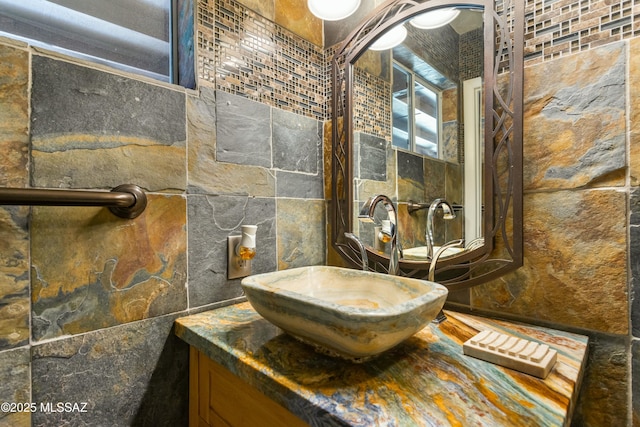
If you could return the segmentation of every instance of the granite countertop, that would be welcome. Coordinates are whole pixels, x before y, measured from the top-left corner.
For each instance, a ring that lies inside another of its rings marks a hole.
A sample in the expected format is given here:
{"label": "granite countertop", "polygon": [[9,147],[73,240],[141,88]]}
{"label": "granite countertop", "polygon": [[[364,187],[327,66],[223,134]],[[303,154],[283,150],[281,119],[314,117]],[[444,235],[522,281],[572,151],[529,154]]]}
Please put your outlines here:
{"label": "granite countertop", "polygon": [[[176,319],[176,335],[311,425],[387,426],[430,425],[499,426],[530,425],[560,426],[569,424],[584,370],[588,337],[545,328],[446,311],[448,320],[439,325],[431,324],[415,335],[372,361],[356,364],[320,354],[284,333],[257,314],[247,302]],[[544,380],[467,356],[462,353],[462,343],[485,328],[545,343],[558,351],[558,361],[548,377]]]}

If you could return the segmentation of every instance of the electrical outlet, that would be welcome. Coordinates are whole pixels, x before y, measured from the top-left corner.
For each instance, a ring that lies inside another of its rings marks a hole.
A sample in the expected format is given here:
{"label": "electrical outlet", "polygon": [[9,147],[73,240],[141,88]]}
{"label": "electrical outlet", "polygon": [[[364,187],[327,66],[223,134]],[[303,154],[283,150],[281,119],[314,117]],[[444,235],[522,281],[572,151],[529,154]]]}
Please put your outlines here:
{"label": "electrical outlet", "polygon": [[228,280],[246,277],[251,274],[251,260],[247,261],[242,261],[235,251],[237,246],[241,241],[241,235],[236,236],[228,236]]}

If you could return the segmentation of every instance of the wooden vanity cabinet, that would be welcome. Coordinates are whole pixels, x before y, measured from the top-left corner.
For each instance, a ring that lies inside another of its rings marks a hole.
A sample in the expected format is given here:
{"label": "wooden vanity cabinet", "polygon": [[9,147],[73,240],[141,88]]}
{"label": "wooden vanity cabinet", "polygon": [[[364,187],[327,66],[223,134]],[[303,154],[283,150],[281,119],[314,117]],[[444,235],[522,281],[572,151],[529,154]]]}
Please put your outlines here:
{"label": "wooden vanity cabinet", "polygon": [[240,427],[253,426],[276,427],[295,427],[308,425],[279,404],[270,399],[253,387],[224,368],[193,347],[190,347],[190,366],[189,427],[219,426],[224,427]]}

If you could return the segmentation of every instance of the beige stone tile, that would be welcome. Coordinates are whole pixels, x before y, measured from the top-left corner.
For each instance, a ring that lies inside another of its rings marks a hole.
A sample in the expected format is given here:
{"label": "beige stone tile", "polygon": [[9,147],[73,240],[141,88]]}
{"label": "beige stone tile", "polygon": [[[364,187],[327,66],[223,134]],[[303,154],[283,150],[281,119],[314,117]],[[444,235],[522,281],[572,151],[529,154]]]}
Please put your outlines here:
{"label": "beige stone tile", "polygon": [[32,263],[31,286],[33,339],[38,340],[69,334],[76,334],[186,309],[186,203],[183,196],[149,195],[148,205],[144,213],[134,220],[124,220],[113,215],[105,208],[33,207],[31,247]]}
{"label": "beige stone tile", "polygon": [[323,46],[323,22],[309,11],[306,0],[275,0],[275,22],[278,24],[318,46]]}
{"label": "beige stone tile", "polygon": [[280,270],[311,265],[324,265],[326,260],[326,237],[325,200],[278,199],[276,208],[277,222],[277,234],[278,268]]}
{"label": "beige stone tile", "polygon": [[[34,170],[33,184],[37,187],[84,188],[112,188],[122,184],[130,183],[138,185],[148,191],[183,191],[186,186],[186,175],[185,171],[186,155],[185,147],[175,146],[159,146],[139,144],[129,140],[128,145],[118,147],[94,149],[76,149],[54,152],[32,151]],[[64,136],[72,140],[82,140],[84,135]],[[107,137],[105,141],[113,138]]]}
{"label": "beige stone tile", "polygon": [[275,178],[273,173],[268,169],[260,167],[216,162],[216,135],[215,94],[214,90],[207,88],[201,88],[200,97],[187,96],[188,177],[188,186],[190,191],[195,193],[218,194],[243,194],[260,197],[275,197]]}
{"label": "beige stone tile", "polygon": [[28,96],[29,74],[29,56],[27,52],[12,47],[0,45],[0,154],[0,186],[15,187],[25,187],[28,182],[28,172],[27,168],[29,135],[29,101]]}
{"label": "beige stone tile", "polygon": [[472,292],[472,303],[474,307],[565,325],[612,333],[624,334],[628,333],[628,317],[626,219],[626,195],[622,192],[606,190],[580,190],[526,195],[524,202],[524,267],[501,278],[474,288]]}
{"label": "beige stone tile", "polygon": [[625,82],[626,51],[624,43],[617,43],[530,67],[525,69],[524,107],[524,190],[569,188],[624,185],[626,141]]}
{"label": "beige stone tile", "polygon": [[629,88],[630,98],[628,102],[630,110],[630,143],[629,164],[631,180],[632,185],[640,185],[640,39],[635,38],[629,41]]}
{"label": "beige stone tile", "polygon": [[276,0],[238,0],[239,3],[256,12],[260,15],[274,22],[276,13],[275,11],[276,5]]}
{"label": "beige stone tile", "polygon": [[27,220],[29,211],[28,207],[13,207],[11,208],[0,208],[0,350],[27,344],[29,340],[29,260],[29,245],[27,225]]}

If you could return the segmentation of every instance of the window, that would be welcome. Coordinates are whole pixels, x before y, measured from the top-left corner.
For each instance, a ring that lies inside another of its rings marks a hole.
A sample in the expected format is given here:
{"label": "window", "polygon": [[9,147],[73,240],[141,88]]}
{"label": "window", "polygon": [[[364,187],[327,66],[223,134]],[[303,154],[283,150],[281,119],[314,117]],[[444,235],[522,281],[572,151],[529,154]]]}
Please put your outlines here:
{"label": "window", "polygon": [[399,64],[394,62],[393,67],[393,80],[392,84],[393,98],[392,114],[393,118],[393,130],[392,143],[395,147],[439,159],[440,131],[440,92]]}
{"label": "window", "polygon": [[173,0],[0,0],[0,35],[11,38],[22,40],[32,45],[43,47],[94,62],[106,64],[117,68],[151,77],[159,80],[177,83],[177,77],[174,72],[173,33],[172,19],[174,15]]}

